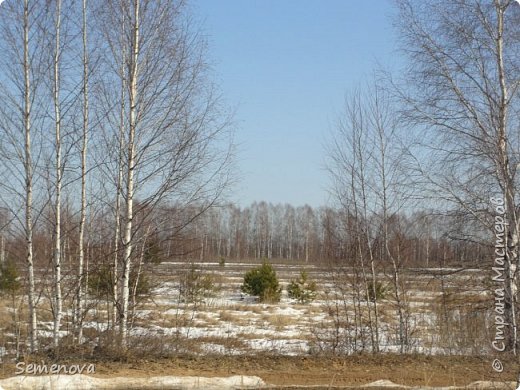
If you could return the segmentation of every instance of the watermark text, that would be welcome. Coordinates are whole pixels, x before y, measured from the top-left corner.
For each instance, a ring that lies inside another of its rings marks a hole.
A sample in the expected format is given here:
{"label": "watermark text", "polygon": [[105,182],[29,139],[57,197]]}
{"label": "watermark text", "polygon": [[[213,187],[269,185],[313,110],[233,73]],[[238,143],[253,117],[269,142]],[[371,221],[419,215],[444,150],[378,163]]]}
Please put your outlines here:
{"label": "watermark text", "polygon": [[15,375],[54,375],[63,374],[68,375],[83,374],[91,374],[95,373],[95,365],[90,363],[80,364],[71,364],[67,365],[63,364],[47,364],[43,361],[41,364],[37,364],[33,363],[27,364],[23,362],[18,362],[16,365]]}
{"label": "watermark text", "polygon": [[[506,212],[505,202],[503,198],[491,198],[491,202],[495,210],[494,227],[495,239],[494,260],[492,268],[492,282],[499,284],[494,290],[494,319],[495,337],[491,344],[494,350],[500,352],[504,352],[506,348],[505,340],[506,336],[505,326],[508,326],[505,315],[505,290],[504,286],[505,280],[506,243],[505,236],[508,224],[505,216]],[[494,359],[492,366],[495,371],[502,372],[504,369],[502,362],[498,359]]]}

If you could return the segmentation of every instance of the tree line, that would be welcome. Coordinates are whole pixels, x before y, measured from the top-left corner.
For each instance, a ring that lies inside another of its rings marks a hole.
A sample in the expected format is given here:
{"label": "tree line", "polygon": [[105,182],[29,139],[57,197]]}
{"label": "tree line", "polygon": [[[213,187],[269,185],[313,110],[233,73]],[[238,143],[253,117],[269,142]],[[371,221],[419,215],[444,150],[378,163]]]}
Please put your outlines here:
{"label": "tree line", "polygon": [[[350,250],[351,242],[360,226],[353,226],[354,216],[350,211],[335,207],[313,207],[306,205],[297,207],[289,204],[276,204],[259,201],[245,207],[229,204],[211,208],[190,226],[170,238],[176,242],[172,245],[167,236],[155,241],[163,243],[160,250],[165,259],[171,259],[173,255],[186,260],[217,262],[221,259],[233,261],[248,260],[288,260],[326,266],[333,259],[345,259],[346,263],[351,265],[355,263]],[[402,245],[403,265],[410,267],[438,267],[443,266],[480,267],[488,265],[490,261],[490,248],[485,242],[465,242],[457,239],[457,229],[449,225],[446,217],[433,215],[429,212],[423,210],[410,213],[397,214],[390,223],[392,231],[390,241]],[[383,235],[378,214],[373,213],[368,220],[358,223],[371,230],[370,242],[381,251]]]}

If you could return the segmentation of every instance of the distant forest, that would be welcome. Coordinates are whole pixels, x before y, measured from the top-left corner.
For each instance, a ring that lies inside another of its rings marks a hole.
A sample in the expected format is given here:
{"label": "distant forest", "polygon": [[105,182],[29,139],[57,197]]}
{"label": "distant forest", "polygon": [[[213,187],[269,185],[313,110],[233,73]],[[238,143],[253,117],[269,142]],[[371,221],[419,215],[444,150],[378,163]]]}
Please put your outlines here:
{"label": "distant forest", "polygon": [[[301,261],[324,265],[331,261],[339,261],[347,265],[354,265],[361,241],[363,251],[384,254],[382,226],[377,226],[377,216],[373,216],[361,230],[356,222],[354,216],[345,211],[329,207],[294,206],[289,204],[274,204],[261,201],[244,208],[231,204],[212,208],[185,226],[182,222],[195,218],[198,209],[177,211],[173,208],[161,211],[162,215],[171,214],[171,229],[163,229],[159,226],[154,227],[149,245],[157,258],[163,261],[178,259],[189,261],[235,261],[256,259]],[[423,267],[460,266],[478,267],[487,264],[492,257],[490,248],[484,244],[459,239],[461,233],[447,223],[447,217],[436,217],[427,212],[417,212],[410,215],[395,215],[390,224],[390,246],[401,253],[400,266]],[[359,240],[368,233],[372,238],[369,249],[365,239]]]}

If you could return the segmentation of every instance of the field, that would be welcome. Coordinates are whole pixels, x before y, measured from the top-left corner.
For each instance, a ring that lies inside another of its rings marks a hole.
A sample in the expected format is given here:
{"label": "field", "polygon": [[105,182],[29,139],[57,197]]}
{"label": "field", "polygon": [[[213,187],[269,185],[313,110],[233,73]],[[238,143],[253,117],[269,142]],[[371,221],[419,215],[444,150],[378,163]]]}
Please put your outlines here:
{"label": "field", "polygon": [[[160,276],[151,300],[141,306],[134,324],[133,334],[147,336],[155,334],[189,341],[189,350],[181,352],[218,353],[229,355],[253,353],[269,353],[279,355],[309,355],[342,351],[346,346],[332,344],[334,338],[349,336],[352,331],[341,317],[353,317],[354,301],[349,283],[353,271],[348,269],[341,270],[302,264],[274,264],[283,289],[281,302],[273,304],[259,303],[254,299],[239,292],[245,272],[254,266],[249,263],[232,263],[221,267],[216,263],[203,263],[196,265],[198,273],[212,277],[216,290],[196,303],[185,303],[179,295],[179,278],[171,275],[183,275],[192,266],[184,263],[163,263],[160,269]],[[431,355],[446,355],[453,354],[478,355],[489,350],[486,341],[487,308],[493,303],[490,293],[486,288],[486,275],[479,270],[432,269],[424,270],[410,269],[405,274],[405,299],[409,314],[409,339],[404,352]],[[397,312],[388,277],[380,273],[379,278],[386,292],[378,301],[380,320],[380,352],[401,353],[397,339],[398,329]],[[313,302],[302,304],[288,298],[285,289],[291,279],[297,278],[301,269],[305,269],[318,286],[318,296]],[[357,344],[369,343],[365,338]],[[341,334],[337,327],[344,328]],[[362,307],[363,316],[366,310]]]}
{"label": "field", "polygon": [[[355,270],[289,263],[273,263],[284,291],[280,303],[261,303],[239,291],[245,272],[258,264],[241,262],[223,264],[166,262],[155,267],[152,293],[137,304],[132,323],[132,354],[114,361],[109,352],[98,348],[100,337],[111,337],[106,325],[107,305],[101,300],[92,298],[90,312],[85,324],[86,350],[65,352],[62,362],[96,362],[96,376],[148,377],[166,375],[187,375],[211,377],[237,375],[255,375],[272,385],[310,385],[333,386],[361,385],[380,380],[411,386],[463,386],[478,381],[514,381],[514,363],[505,358],[505,370],[501,375],[492,371],[488,340],[492,339],[489,313],[492,297],[486,286],[486,274],[479,269],[409,269],[404,272],[406,303],[409,312],[410,338],[402,354],[397,339],[397,313],[388,277],[381,273],[378,278],[386,288],[386,293],[378,299],[380,318],[380,353],[373,355],[368,345],[357,351],[348,351],[350,344],[341,343],[355,331],[345,322],[338,322],[340,318],[352,316],[353,297],[348,283]],[[303,304],[289,298],[285,288],[289,281],[297,277],[301,269],[305,269],[319,287],[315,301]],[[182,281],[190,273],[197,275],[197,280],[211,280],[210,284],[187,300]],[[0,373],[3,377],[13,376],[14,364],[6,358]],[[11,311],[7,299],[1,309],[3,321],[8,326]],[[42,334],[51,335],[52,321],[41,321]],[[2,338],[6,352],[12,344],[13,335],[6,332]]]}

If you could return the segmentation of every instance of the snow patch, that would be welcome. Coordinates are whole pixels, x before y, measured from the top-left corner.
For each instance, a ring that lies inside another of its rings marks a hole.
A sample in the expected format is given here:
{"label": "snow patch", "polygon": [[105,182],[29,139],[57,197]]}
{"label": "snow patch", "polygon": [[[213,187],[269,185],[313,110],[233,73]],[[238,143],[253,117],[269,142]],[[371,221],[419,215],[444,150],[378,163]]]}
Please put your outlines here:
{"label": "snow patch", "polygon": [[123,389],[178,389],[182,390],[186,389],[225,390],[253,388],[266,385],[259,377],[251,376],[239,376],[207,378],[203,377],[176,377],[170,376],[143,378],[130,378],[126,377],[104,378],[96,378],[84,375],[50,375],[48,376],[20,376],[8,378],[0,381],[0,390],[31,390],[35,389],[42,390],[81,390],[108,389],[116,390]]}
{"label": "snow patch", "polygon": [[409,386],[405,386],[397,384],[389,380],[377,380],[366,385],[363,387],[394,387],[405,388]]}

